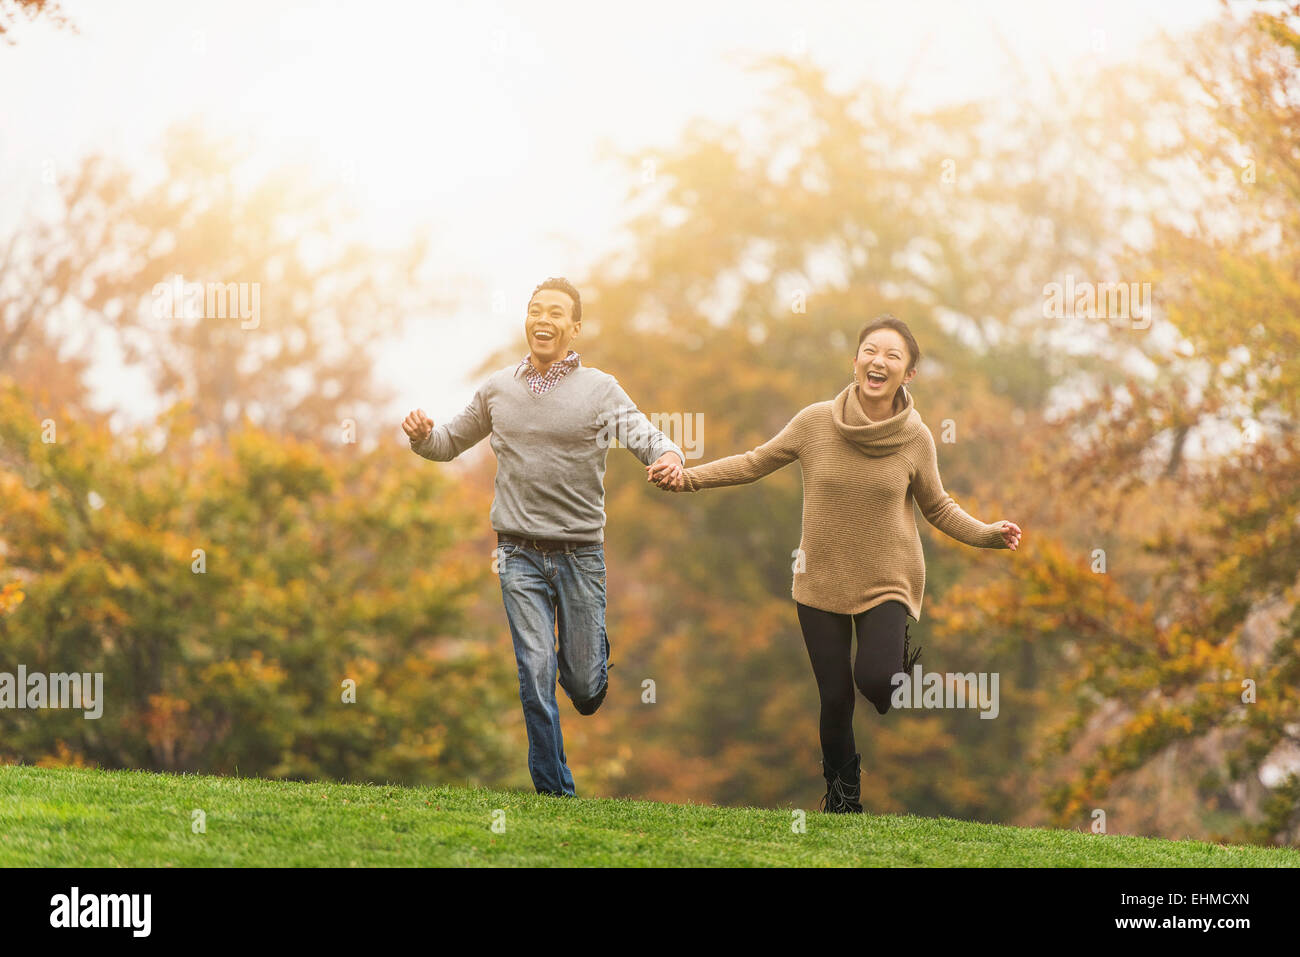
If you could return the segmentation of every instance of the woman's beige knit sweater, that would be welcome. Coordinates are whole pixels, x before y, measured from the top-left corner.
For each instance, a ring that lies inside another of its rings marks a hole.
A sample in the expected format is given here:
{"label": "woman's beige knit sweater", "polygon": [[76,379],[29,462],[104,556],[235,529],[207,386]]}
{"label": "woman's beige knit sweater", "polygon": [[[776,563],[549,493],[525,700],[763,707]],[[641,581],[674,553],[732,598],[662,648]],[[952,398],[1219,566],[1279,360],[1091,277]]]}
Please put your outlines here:
{"label": "woman's beige knit sweater", "polygon": [[831,400],[815,403],[801,410],[779,434],[754,450],[683,470],[686,491],[750,483],[798,459],[804,482],[801,549],[804,569],[794,573],[792,595],[800,603],[830,612],[857,614],[889,600],[901,601],[914,619],[919,620],[925,581],[924,557],[913,506],[914,499],[931,525],[967,545],[988,548],[1006,548],[999,523],[985,524],[961,509],[941,485],[934,438],[916,410],[910,392],[903,386],[904,408],[889,419],[873,423],[863,412],[854,383]]}

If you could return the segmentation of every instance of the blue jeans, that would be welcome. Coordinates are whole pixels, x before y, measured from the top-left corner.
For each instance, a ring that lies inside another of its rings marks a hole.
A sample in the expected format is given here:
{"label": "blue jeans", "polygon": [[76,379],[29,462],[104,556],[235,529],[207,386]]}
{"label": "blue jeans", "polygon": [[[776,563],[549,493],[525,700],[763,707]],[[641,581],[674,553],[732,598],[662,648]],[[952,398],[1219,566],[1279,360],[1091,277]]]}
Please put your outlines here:
{"label": "blue jeans", "polygon": [[605,630],[606,574],[602,544],[580,545],[561,551],[543,551],[513,543],[500,543],[497,550],[500,583],[517,662],[520,693],[529,744],[529,769],[537,792],[576,796],[573,778],[566,761],[555,692],[556,678],[581,714],[594,713],[607,690],[609,643]]}

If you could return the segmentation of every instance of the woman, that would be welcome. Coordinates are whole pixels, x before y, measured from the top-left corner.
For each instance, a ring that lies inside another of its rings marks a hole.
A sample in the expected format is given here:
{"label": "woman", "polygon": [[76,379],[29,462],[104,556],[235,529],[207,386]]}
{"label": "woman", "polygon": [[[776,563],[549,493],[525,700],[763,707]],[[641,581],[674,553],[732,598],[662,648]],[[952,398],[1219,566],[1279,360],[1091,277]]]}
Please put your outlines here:
{"label": "woman", "polygon": [[[802,535],[791,592],[821,699],[820,737],[827,790],[821,807],[830,813],[860,812],[860,763],[852,728],[856,686],[881,714],[889,711],[893,675],[910,671],[915,659],[907,660],[908,617],[919,620],[925,580],[924,556],[913,510],[914,500],[932,525],[957,540],[976,547],[1017,549],[1022,530],[1009,520],[987,525],[964,512],[944,490],[938,470],[935,441],[918,414],[906,385],[914,376],[921,351],[906,324],[887,313],[868,323],[861,332],[851,382],[832,400],[815,403],[800,411],[778,435],[754,450],[683,470],[679,467],[648,467],[649,479],[664,489],[693,491],[752,482],[798,459],[804,476]],[[859,640],[857,658],[850,668],[853,628]]]}

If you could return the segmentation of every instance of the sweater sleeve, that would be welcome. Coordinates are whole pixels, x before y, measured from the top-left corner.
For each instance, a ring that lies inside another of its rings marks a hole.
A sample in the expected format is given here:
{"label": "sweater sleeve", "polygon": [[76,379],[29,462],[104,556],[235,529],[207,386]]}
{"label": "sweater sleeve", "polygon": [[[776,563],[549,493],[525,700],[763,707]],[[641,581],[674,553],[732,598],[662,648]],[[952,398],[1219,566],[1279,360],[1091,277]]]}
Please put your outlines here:
{"label": "sweater sleeve", "polygon": [[451,461],[491,433],[491,417],[487,406],[486,385],[478,390],[465,409],[445,425],[437,426],[422,440],[410,440],[411,450],[424,458],[441,462]]}
{"label": "sweater sleeve", "polygon": [[912,492],[927,521],[945,534],[968,545],[986,548],[1007,548],[1001,534],[1002,522],[989,524],[977,520],[961,508],[944,489],[938,469],[936,448],[933,437],[928,428],[924,426],[921,431],[923,436],[911,485]]}
{"label": "sweater sleeve", "polygon": [[646,415],[640,411],[615,378],[611,376],[602,409],[598,416],[602,434],[610,435],[630,451],[645,465],[650,465],[667,452],[675,452],[683,464],[686,459],[681,449],[659,429],[654,426]]}
{"label": "sweater sleeve", "polygon": [[801,411],[774,437],[751,451],[718,459],[709,463],[684,469],[684,491],[697,491],[702,489],[751,483],[783,467],[798,458],[804,441],[806,417]]}

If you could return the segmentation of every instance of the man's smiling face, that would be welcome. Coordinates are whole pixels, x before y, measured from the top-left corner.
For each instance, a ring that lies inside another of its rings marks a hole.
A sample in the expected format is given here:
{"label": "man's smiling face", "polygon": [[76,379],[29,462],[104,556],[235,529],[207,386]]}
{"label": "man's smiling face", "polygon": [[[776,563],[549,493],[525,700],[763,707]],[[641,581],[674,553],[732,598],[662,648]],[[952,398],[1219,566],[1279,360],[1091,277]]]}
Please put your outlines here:
{"label": "man's smiling face", "polygon": [[535,366],[546,366],[566,356],[572,342],[578,336],[582,322],[572,320],[574,301],[567,293],[556,289],[542,289],[537,292],[529,302],[526,320],[526,335]]}

